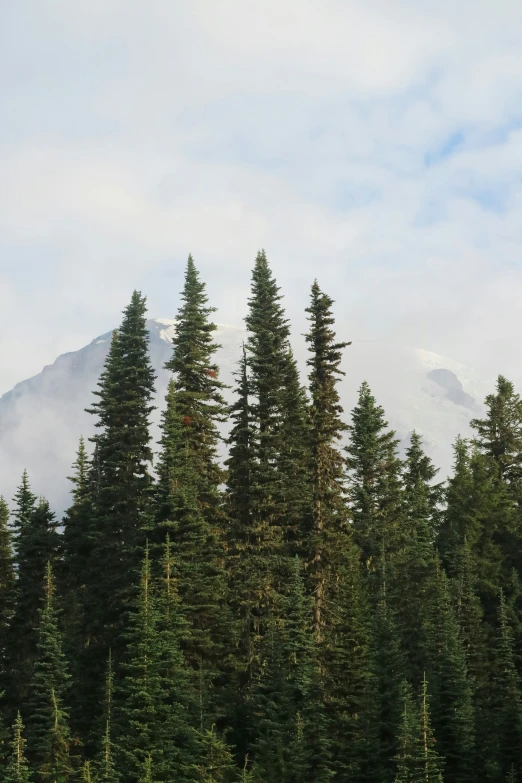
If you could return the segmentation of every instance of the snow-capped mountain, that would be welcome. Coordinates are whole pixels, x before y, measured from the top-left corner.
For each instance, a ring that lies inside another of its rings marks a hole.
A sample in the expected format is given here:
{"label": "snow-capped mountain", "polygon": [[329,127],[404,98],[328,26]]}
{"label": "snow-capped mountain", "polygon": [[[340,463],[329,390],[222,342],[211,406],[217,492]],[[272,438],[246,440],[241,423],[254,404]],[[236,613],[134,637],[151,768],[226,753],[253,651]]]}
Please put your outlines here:
{"label": "snow-capped mountain", "polygon": [[[34,491],[46,495],[55,509],[60,512],[68,505],[69,475],[80,435],[91,436],[94,431],[94,417],[83,410],[95,400],[92,396],[109,348],[111,332],[97,338],[80,350],[59,356],[53,364],[45,367],[40,374],[20,383],[0,398],[0,493],[11,499],[24,467],[28,470]],[[456,436],[469,434],[469,419],[481,414],[484,397],[493,388],[474,375],[470,369],[441,356],[419,349],[376,342],[354,342],[345,352],[343,368],[347,374],[339,386],[346,419],[356,402],[358,387],[366,379],[378,401],[385,409],[389,423],[404,444],[414,428],[422,435],[427,449],[444,475],[449,471],[452,460],[452,444]],[[158,424],[169,375],[162,367],[170,357],[174,322],[166,319],[148,320],[151,360],[157,374],[157,409],[153,416],[152,435],[158,441]],[[231,384],[245,333],[241,327],[219,325],[216,339],[222,346],[217,357],[223,382]]]}

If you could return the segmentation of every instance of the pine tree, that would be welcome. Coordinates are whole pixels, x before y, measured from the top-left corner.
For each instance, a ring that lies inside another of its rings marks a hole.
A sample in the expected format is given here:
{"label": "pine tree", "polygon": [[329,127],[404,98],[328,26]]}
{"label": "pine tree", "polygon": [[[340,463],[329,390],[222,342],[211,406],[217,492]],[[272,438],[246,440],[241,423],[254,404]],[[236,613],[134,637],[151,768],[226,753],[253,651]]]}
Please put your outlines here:
{"label": "pine tree", "polygon": [[327,743],[327,734],[317,689],[316,648],[312,632],[313,606],[306,593],[299,560],[295,556],[289,576],[288,594],[285,598],[285,620],[275,618],[263,643],[263,667],[255,686],[252,702],[255,734],[254,755],[258,769],[267,783],[298,783],[313,776],[314,781],[326,780],[321,750]]}
{"label": "pine tree", "polygon": [[373,705],[371,615],[369,602],[358,551],[354,548],[350,552],[345,566],[340,575],[340,583],[331,614],[331,622],[321,662],[325,673],[326,683],[325,687],[329,721],[328,727],[331,743],[333,760],[332,765],[337,777],[344,775],[357,782],[365,780],[367,769],[375,750],[371,728],[372,711]]}
{"label": "pine tree", "polygon": [[16,515],[19,534],[16,542],[18,575],[17,586],[17,603],[9,634],[9,650],[12,694],[10,698],[11,704],[25,704],[37,654],[37,630],[39,623],[39,612],[44,602],[44,590],[46,570],[49,563],[54,564],[58,557],[60,542],[55,515],[51,512],[48,502],[42,499],[31,512],[30,495],[25,479],[18,494],[19,499]]}
{"label": "pine tree", "polygon": [[194,767],[190,783],[231,783],[235,777],[235,767],[232,753],[226,742],[216,731],[216,727],[212,724],[211,728],[199,734],[200,760]]}
{"label": "pine tree", "polygon": [[147,546],[142,567],[139,595],[135,612],[131,616],[131,625],[127,652],[128,660],[125,666],[125,677],[124,681],[125,697],[120,706],[121,713],[119,722],[122,727],[121,745],[122,749],[122,766],[126,771],[126,779],[139,782],[146,757],[150,754],[162,753],[159,744],[160,729],[158,708],[160,693],[160,678],[158,662],[160,640],[158,634],[157,600],[152,583],[149,555]]}
{"label": "pine tree", "polygon": [[167,395],[167,406],[163,419],[162,447],[158,470],[159,477],[156,498],[157,517],[156,538],[160,544],[168,532],[170,539],[170,552],[176,564],[177,585],[183,614],[190,630],[182,641],[183,651],[197,681],[201,700],[200,721],[209,726],[215,718],[216,704],[210,702],[211,687],[223,665],[231,631],[229,610],[226,604],[226,580],[224,543],[219,524],[214,526],[207,520],[198,499],[200,484],[194,475],[194,467],[183,446],[177,407],[177,393],[172,382]]}
{"label": "pine tree", "polygon": [[358,402],[352,413],[352,423],[349,427],[349,443],[346,449],[350,503],[355,541],[359,545],[366,573],[374,584],[373,591],[378,595],[379,589],[380,556],[385,555],[390,566],[397,548],[401,514],[401,492],[400,479],[401,463],[397,455],[398,442],[393,431],[388,430],[382,407],[378,406],[368,385],[365,381],[360,388]]}
{"label": "pine tree", "polygon": [[407,450],[403,473],[403,493],[396,550],[391,560],[390,599],[393,605],[399,627],[402,647],[406,655],[409,679],[415,683],[420,683],[425,668],[423,628],[420,620],[425,612],[430,580],[435,575],[436,557],[433,544],[438,525],[437,520],[442,489],[440,485],[433,486],[432,481],[437,472],[431,461],[424,453],[419,435],[413,433]]}
{"label": "pine tree", "polygon": [[189,254],[186,270],[184,287],[181,297],[183,303],[176,317],[176,332],[173,338],[173,356],[164,367],[173,372],[176,386],[177,414],[180,418],[181,442],[193,475],[199,507],[208,522],[216,523],[216,514],[221,502],[218,488],[223,480],[223,473],[217,459],[217,447],[220,440],[216,424],[226,420],[227,407],[221,393],[225,386],[218,378],[219,369],[214,360],[215,353],[220,346],[212,339],[217,326],[209,319],[216,309],[208,306],[205,284],[201,281],[193,260]]}
{"label": "pine tree", "polygon": [[475,717],[472,699],[472,690],[468,677],[465,651],[459,633],[459,629],[451,599],[448,581],[444,572],[437,563],[436,575],[430,581],[428,589],[429,600],[425,605],[423,615],[426,628],[426,658],[430,674],[434,729],[437,737],[438,751],[445,760],[445,778],[448,783],[463,783],[476,780],[475,735]]}
{"label": "pine tree", "polygon": [[68,724],[68,716],[60,707],[54,689],[51,690],[52,722],[47,739],[47,746],[42,765],[39,769],[39,776],[42,781],[52,783],[66,783],[77,776],[77,767],[74,759],[70,756],[71,744],[71,739]]}
{"label": "pine tree", "polygon": [[120,777],[117,773],[115,763],[115,757],[116,749],[113,737],[113,712],[114,690],[114,676],[112,658],[112,651],[109,651],[109,656],[107,666],[104,707],[104,729],[101,744],[101,748],[98,759],[99,779],[100,783],[119,783]]}
{"label": "pine tree", "polygon": [[[28,741],[31,760],[39,767],[45,763],[51,763],[55,753],[62,754],[60,746],[69,741],[67,722],[67,715],[62,706],[66,701],[68,693],[70,677],[62,647],[62,639],[58,624],[58,614],[56,604],[55,585],[50,562],[46,570],[44,589],[44,605],[40,612],[40,620],[38,628],[37,653],[28,702]],[[53,748],[50,742],[57,742],[57,747]]]}
{"label": "pine tree", "polygon": [[403,718],[399,734],[399,752],[397,758],[397,774],[394,783],[443,783],[442,770],[442,762],[435,747],[435,739],[432,732],[426,676],[423,680],[419,710],[415,709],[409,686],[404,684],[404,703]]}
{"label": "pine tree", "polygon": [[84,602],[85,584],[88,577],[87,565],[92,551],[91,529],[93,510],[90,475],[91,468],[84,440],[81,436],[74,466],[74,475],[69,478],[73,485],[72,493],[73,503],[64,516],[62,540],[63,561],[60,581],[63,586],[63,592],[67,597],[65,609],[69,635],[75,636],[81,631]]}
{"label": "pine tree", "polygon": [[499,477],[511,486],[517,497],[522,487],[522,401],[519,395],[515,393],[513,384],[501,375],[497,378],[496,394],[491,394],[486,397],[485,404],[487,411],[485,419],[473,419],[470,424],[476,431],[476,441],[482,453],[492,458],[498,467]]}
{"label": "pine tree", "polygon": [[342,351],[349,343],[336,341],[332,311],[333,300],[321,291],[316,281],[312,286],[311,301],[309,308],[310,331],[306,336],[311,356],[307,362],[310,367],[311,420],[310,429],[310,446],[312,466],[313,520],[309,544],[310,548],[310,572],[315,603],[314,620],[314,631],[319,637],[325,620],[324,612],[328,602],[327,590],[330,586],[329,582],[335,582],[335,567],[343,550],[348,546],[347,539],[348,527],[343,485],[344,473],[343,459],[337,445],[347,427],[341,420],[342,411],[336,386],[343,373],[340,369]]}
{"label": "pine tree", "polygon": [[84,661],[80,708],[87,721],[93,721],[103,688],[105,663],[110,648],[117,662],[121,659],[123,643],[123,621],[133,600],[144,537],[142,531],[150,525],[152,483],[150,468],[152,457],[149,429],[149,417],[153,409],[154,377],[148,354],[148,333],[146,325],[146,300],[136,290],[124,312],[120,329],[114,334],[109,353],[95,395],[99,398],[89,411],[97,416],[98,433],[95,437],[95,461],[92,480],[95,484],[93,517],[91,529],[92,550],[87,566],[87,593],[85,597],[86,622],[83,631],[83,644],[89,646],[89,655]]}
{"label": "pine tree", "polygon": [[[306,437],[306,419],[303,395],[289,341],[289,327],[281,303],[282,299],[263,250],[257,256],[252,276],[251,294],[246,322],[248,336],[237,410],[242,410],[242,420],[237,419],[231,438],[231,455],[236,455],[229,463],[229,485],[234,493],[234,503],[241,505],[242,520],[249,526],[241,531],[238,546],[242,546],[239,569],[235,573],[236,615],[240,621],[240,649],[245,656],[241,665],[245,671],[242,690],[246,695],[259,664],[259,654],[268,616],[274,616],[282,592],[285,571],[284,558],[300,549],[301,532],[300,527],[308,486],[303,441]],[[236,458],[245,444],[245,435],[248,440],[249,458],[249,498],[237,490],[245,470]],[[243,522],[232,519],[232,529]]]}
{"label": "pine tree", "polygon": [[0,680],[5,686],[8,663],[8,633],[15,609],[16,603],[16,582],[13,558],[13,551],[10,528],[8,523],[9,519],[9,509],[4,499],[0,495]]}
{"label": "pine tree", "polygon": [[395,776],[395,760],[398,750],[398,731],[401,720],[402,698],[401,685],[405,672],[405,657],[400,647],[399,628],[396,617],[388,599],[388,588],[386,570],[386,559],[382,557],[381,589],[372,624],[370,661],[372,710],[370,731],[376,736],[369,738],[375,742],[375,753],[369,764],[368,779],[380,783],[393,783]]}
{"label": "pine tree", "polygon": [[498,631],[492,670],[493,679],[489,717],[489,758],[494,764],[501,779],[506,776],[513,765],[516,775],[522,771],[522,755],[520,741],[522,733],[522,704],[519,681],[514,662],[512,632],[508,624],[505,597],[501,591],[498,613]]}
{"label": "pine tree", "polygon": [[158,742],[162,751],[155,764],[160,779],[166,781],[175,780],[181,782],[189,777],[189,770],[199,757],[194,727],[201,727],[203,707],[201,696],[194,687],[194,678],[185,662],[182,650],[183,641],[190,633],[190,627],[183,615],[176,584],[175,564],[172,557],[169,537],[167,535],[162,562],[162,577],[160,582],[158,600],[158,626],[159,678],[158,719],[159,731]]}
{"label": "pine tree", "polygon": [[19,711],[13,727],[13,734],[12,753],[5,772],[4,783],[29,783],[32,779],[25,755],[25,746],[26,742],[23,736],[23,732],[24,728],[20,713]]}
{"label": "pine tree", "polygon": [[15,557],[17,563],[21,558],[21,554],[19,550],[18,544],[22,530],[26,527],[35,509],[37,498],[31,491],[28,473],[24,470],[21,481],[13,500],[15,504],[15,509],[13,513],[14,523],[13,523],[15,534]]}

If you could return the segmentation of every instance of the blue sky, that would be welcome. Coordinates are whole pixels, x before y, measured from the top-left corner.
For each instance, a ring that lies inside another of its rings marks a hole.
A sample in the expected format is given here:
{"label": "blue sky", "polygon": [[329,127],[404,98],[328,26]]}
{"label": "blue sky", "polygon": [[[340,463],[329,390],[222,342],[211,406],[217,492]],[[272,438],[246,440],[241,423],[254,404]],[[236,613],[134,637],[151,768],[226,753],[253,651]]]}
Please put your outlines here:
{"label": "blue sky", "polygon": [[522,325],[522,3],[509,0],[460,1],[356,0],[190,0],[22,0],[0,7],[0,315],[0,394],[62,353],[77,348],[116,325],[134,286],[148,295],[151,316],[174,317],[186,256],[192,252],[206,280],[219,322],[240,323],[244,315],[251,266],[258,248],[265,247],[283,291],[296,334],[304,330],[303,312],[313,277],[335,297],[340,332],[348,339],[391,339],[437,352],[471,365],[488,377],[501,371],[522,383],[519,348]]}

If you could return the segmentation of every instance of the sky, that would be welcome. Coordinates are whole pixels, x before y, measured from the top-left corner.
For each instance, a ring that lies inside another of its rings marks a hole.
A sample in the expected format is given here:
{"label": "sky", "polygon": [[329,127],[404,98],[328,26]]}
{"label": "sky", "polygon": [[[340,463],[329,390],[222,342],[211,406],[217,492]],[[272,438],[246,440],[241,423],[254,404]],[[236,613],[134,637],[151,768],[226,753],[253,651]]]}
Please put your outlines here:
{"label": "sky", "polygon": [[447,356],[489,378],[501,372],[522,385],[520,346],[522,334],[522,2],[505,0],[261,0],[17,0],[0,6],[0,395],[66,351],[76,350],[116,325],[135,287],[147,295],[150,317],[174,318],[187,255],[193,253],[220,323],[241,324],[246,311],[251,269],[258,249],[264,247],[280,285],[297,340],[305,328],[304,311],[314,277],[334,299],[339,333],[344,339],[409,344]]}

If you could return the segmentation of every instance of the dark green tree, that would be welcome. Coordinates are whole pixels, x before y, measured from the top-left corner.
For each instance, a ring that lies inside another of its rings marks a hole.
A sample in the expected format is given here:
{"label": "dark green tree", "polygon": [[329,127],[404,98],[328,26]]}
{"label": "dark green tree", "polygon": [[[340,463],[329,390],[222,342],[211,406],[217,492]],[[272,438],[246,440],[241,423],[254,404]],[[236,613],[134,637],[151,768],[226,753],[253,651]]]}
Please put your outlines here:
{"label": "dark green tree", "polygon": [[177,405],[177,392],[171,382],[167,396],[167,405],[163,420],[163,428],[158,471],[159,476],[156,496],[157,520],[155,539],[164,542],[167,534],[170,538],[170,553],[176,565],[177,588],[181,604],[181,611],[189,629],[182,640],[182,649],[197,681],[201,704],[200,723],[210,726],[215,717],[215,705],[209,701],[211,695],[217,698],[216,690],[211,687],[225,663],[231,632],[230,613],[226,602],[227,588],[225,565],[225,552],[221,524],[213,524],[208,520],[198,499],[201,483],[196,476],[193,462],[183,447]]}
{"label": "dark green tree", "polygon": [[358,402],[352,413],[352,422],[349,428],[349,442],[347,448],[347,473],[354,537],[360,549],[365,570],[373,585],[372,591],[378,595],[380,588],[380,557],[385,556],[390,569],[397,548],[402,514],[402,496],[400,480],[401,463],[397,455],[398,442],[393,431],[388,430],[382,407],[378,405],[365,381],[360,388]]}
{"label": "dark green tree", "polygon": [[316,643],[312,634],[313,618],[313,604],[306,592],[299,559],[294,557],[289,575],[284,619],[275,618],[264,640],[263,647],[263,667],[254,689],[252,704],[256,740],[253,749],[257,767],[266,783],[295,783],[307,779],[322,781],[329,779],[326,755],[328,737],[318,679]]}
{"label": "dark green tree", "polygon": [[120,329],[114,334],[109,353],[95,394],[98,400],[89,411],[97,416],[98,432],[94,438],[95,450],[92,481],[96,487],[91,530],[92,551],[87,565],[88,573],[83,644],[89,646],[89,656],[85,659],[80,708],[87,721],[93,721],[103,689],[105,665],[110,648],[116,662],[120,661],[124,644],[123,621],[134,597],[144,536],[142,530],[150,526],[152,483],[150,468],[152,457],[149,429],[149,418],[153,409],[154,377],[148,353],[148,333],[146,325],[146,299],[136,290],[124,312]]}
{"label": "dark green tree", "polygon": [[155,765],[159,779],[167,782],[173,780],[181,782],[190,779],[190,768],[198,761],[198,747],[194,729],[201,726],[204,706],[201,701],[201,695],[194,686],[194,677],[191,670],[186,664],[182,650],[183,643],[190,634],[190,625],[183,615],[177,588],[176,567],[172,557],[170,540],[167,535],[162,561],[162,572],[158,594],[158,653],[159,691],[158,702],[159,730],[158,743],[161,748],[161,755],[156,758]]}
{"label": "dark green tree", "polygon": [[67,700],[70,682],[70,677],[63,650],[62,639],[58,624],[55,587],[51,564],[47,563],[44,585],[44,604],[40,612],[37,641],[37,653],[27,706],[29,718],[27,729],[30,758],[39,770],[44,764],[62,764],[61,755],[69,742],[68,717],[63,707]]}
{"label": "dark green tree", "polygon": [[0,681],[5,687],[9,656],[8,644],[9,640],[9,630],[16,606],[16,581],[13,557],[12,535],[9,526],[9,509],[4,499],[0,495]]}
{"label": "dark green tree", "polygon": [[113,727],[114,691],[114,676],[112,658],[112,653],[110,650],[107,666],[104,706],[104,725],[100,751],[98,755],[98,768],[99,772],[97,780],[101,783],[119,783],[120,777],[116,771],[115,758],[117,751],[113,736],[114,732]]}
{"label": "dark green tree", "polygon": [[218,327],[210,319],[216,308],[209,307],[205,284],[201,281],[193,260],[189,254],[186,270],[184,288],[181,295],[182,304],[176,317],[176,330],[173,340],[173,356],[164,367],[173,372],[176,388],[176,405],[180,428],[181,443],[192,472],[199,507],[207,522],[217,523],[216,513],[222,503],[218,489],[223,480],[223,472],[219,464],[217,448],[220,440],[217,424],[226,420],[227,408],[221,392],[226,387],[219,379],[219,369],[215,361],[215,353],[220,346],[214,340],[214,333]]}
{"label": "dark green tree", "polygon": [[122,726],[120,744],[122,751],[120,767],[126,771],[126,780],[139,782],[147,755],[161,754],[160,739],[160,716],[158,711],[160,694],[159,649],[157,598],[152,581],[149,555],[147,546],[142,567],[139,594],[135,611],[130,616],[131,625],[128,643],[124,682],[122,686],[125,692],[125,699],[120,701],[120,713],[118,723]]}
{"label": "dark green tree", "polygon": [[476,780],[475,731],[475,717],[472,696],[472,689],[468,676],[465,650],[460,636],[458,624],[451,598],[449,581],[443,571],[437,563],[436,573],[429,582],[428,591],[429,599],[425,605],[423,614],[426,637],[426,659],[431,685],[431,702],[433,710],[433,724],[437,739],[438,751],[445,761],[445,778],[448,783],[465,783]]}
{"label": "dark green tree", "polygon": [[489,719],[489,756],[495,775],[494,779],[503,780],[513,767],[516,775],[522,772],[522,754],[520,740],[522,733],[522,704],[519,680],[514,662],[513,639],[512,631],[508,622],[505,598],[501,591],[498,613],[498,630],[491,673],[493,678],[491,692]]}
{"label": "dark green tree", "polygon": [[442,763],[435,746],[435,739],[432,731],[426,677],[424,677],[422,687],[420,703],[418,710],[414,705],[410,687],[404,683],[404,700],[403,717],[399,733],[399,751],[397,757],[397,774],[394,783],[443,783],[442,770]]}
{"label": "dark green tree", "polygon": [[340,376],[345,375],[340,368],[343,350],[349,343],[336,341],[332,310],[333,300],[323,293],[315,280],[312,288],[310,305],[306,311],[309,315],[310,330],[306,337],[311,355],[307,362],[310,368],[310,448],[312,493],[313,499],[312,528],[309,539],[310,576],[315,603],[314,616],[314,632],[320,638],[325,618],[325,609],[329,604],[328,592],[336,582],[336,567],[339,563],[339,556],[348,545],[348,530],[347,509],[344,494],[344,462],[338,445],[347,426],[341,420],[342,409],[337,388]]}
{"label": "dark green tree", "polygon": [[19,711],[13,727],[13,733],[12,752],[5,772],[4,783],[29,783],[32,779],[27,761],[25,757],[25,748],[26,742],[23,736],[23,732],[24,728]]}
{"label": "dark green tree", "polygon": [[[19,529],[16,545],[18,578],[17,583],[17,603],[9,634],[9,652],[11,676],[10,680],[11,704],[25,704],[37,654],[37,645],[39,618],[39,612],[44,602],[44,590],[46,570],[49,563],[54,564],[58,558],[60,546],[60,536],[57,530],[55,515],[51,512],[48,502],[42,499],[32,512],[24,513],[24,523]],[[18,496],[27,502],[27,487],[23,484]],[[22,519],[21,504],[17,507],[18,519]]]}

